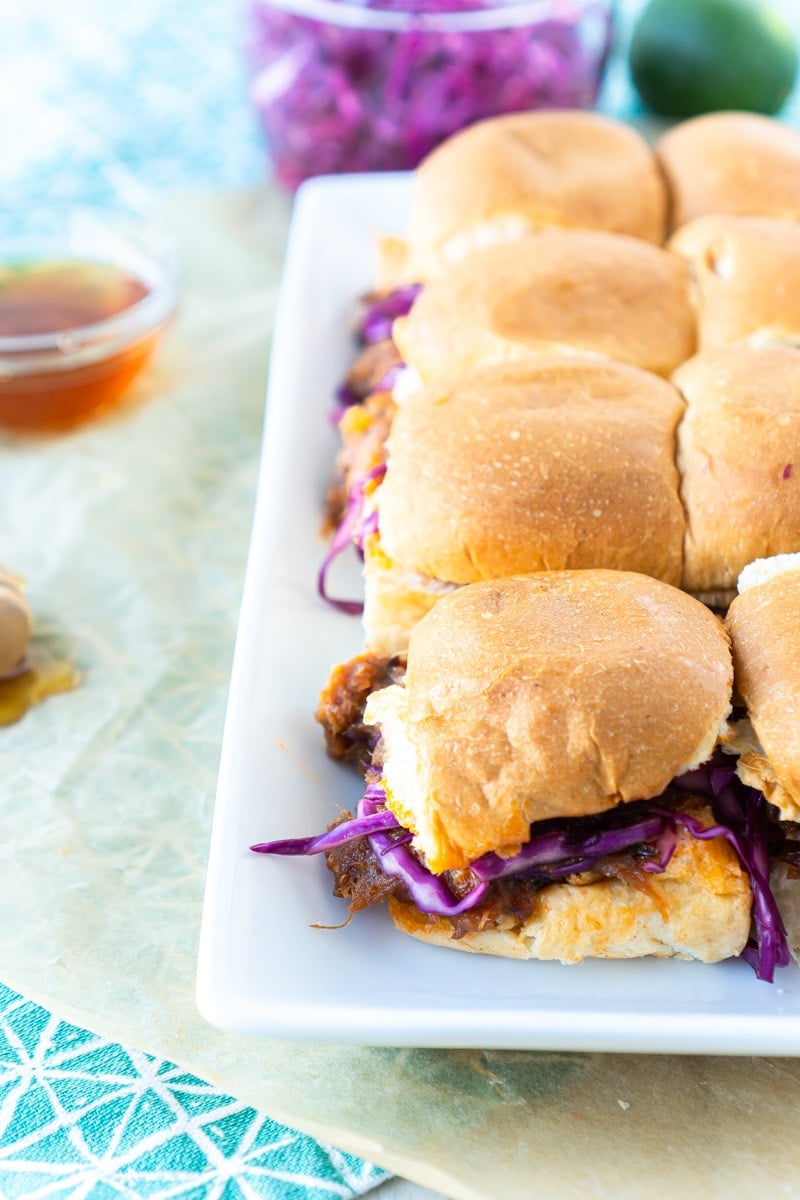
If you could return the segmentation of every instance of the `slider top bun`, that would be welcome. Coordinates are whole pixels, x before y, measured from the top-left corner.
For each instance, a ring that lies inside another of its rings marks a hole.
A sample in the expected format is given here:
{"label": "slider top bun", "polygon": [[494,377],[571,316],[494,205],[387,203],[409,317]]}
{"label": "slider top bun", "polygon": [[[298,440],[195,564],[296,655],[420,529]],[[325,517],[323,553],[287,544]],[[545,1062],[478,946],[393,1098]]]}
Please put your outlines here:
{"label": "slider top bun", "polygon": [[754,558],[791,551],[800,547],[800,352],[784,347],[758,349],[740,346],[708,351],[685,363],[672,378],[686,400],[686,410],[678,430],[678,465],[687,524],[682,587],[700,594],[734,590],[739,572]]}
{"label": "slider top bun", "polygon": [[679,393],[669,382],[627,364],[571,358],[543,358],[526,363],[487,367],[469,374],[437,378],[397,408],[388,442],[388,471],[377,493],[381,550],[398,567],[432,578],[460,584],[535,570],[596,567],[636,570],[679,584],[685,524],[674,457],[675,430],[684,408]]}
{"label": "slider top bun", "polygon": [[701,116],[676,125],[659,139],[654,147],[671,193],[671,224],[674,229],[697,217],[708,214],[766,215],[791,218],[800,217],[800,133],[777,120],[751,113],[721,112]]}
{"label": "slider top bun", "polygon": [[420,278],[430,278],[472,251],[496,242],[511,240],[542,226],[597,229],[627,234],[659,244],[665,239],[666,189],[652,152],[638,132],[620,122],[590,112],[557,110],[508,115],[481,121],[454,135],[431,153],[415,171],[409,236],[410,252]]}
{"label": "slider top bun", "polygon": [[670,241],[670,248],[688,261],[695,285],[699,347],[703,349],[746,341],[751,344],[800,344],[800,222],[767,217],[706,216],[683,226]]}
{"label": "slider top bun", "polygon": [[687,263],[679,256],[632,237],[600,232],[544,230],[514,242],[476,252],[424,288],[407,317],[396,319],[392,332],[403,359],[425,379],[442,370],[470,369],[487,363],[522,360],[541,353],[566,352],[612,357],[667,375],[695,351],[695,333]]}
{"label": "slider top bun", "polygon": [[739,581],[739,594],[731,604],[726,620],[733,647],[736,688],[744,702],[759,745],[746,748],[739,759],[739,772],[745,782],[762,790],[769,801],[777,806],[785,819],[800,820],[800,554],[794,553],[756,561],[743,571]]}
{"label": "slider top bun", "polygon": [[406,681],[371,695],[365,721],[381,726],[388,805],[416,834],[416,842],[434,872],[465,865],[488,850],[510,853],[528,840],[532,821],[601,812],[621,802],[658,797],[675,776],[707,759],[727,725],[732,677],[729,643],[719,620],[697,601],[668,585],[634,573],[610,571],[544,573],[470,585],[444,596],[411,633]]}

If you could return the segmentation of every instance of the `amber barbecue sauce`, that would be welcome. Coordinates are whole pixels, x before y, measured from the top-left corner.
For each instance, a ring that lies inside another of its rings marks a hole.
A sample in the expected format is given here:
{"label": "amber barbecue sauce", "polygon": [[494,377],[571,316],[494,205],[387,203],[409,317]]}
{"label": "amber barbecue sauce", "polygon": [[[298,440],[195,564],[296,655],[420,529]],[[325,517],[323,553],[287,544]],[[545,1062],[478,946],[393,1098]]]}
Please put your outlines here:
{"label": "amber barbecue sauce", "polygon": [[103,352],[103,340],[109,335],[100,327],[91,339],[91,361],[70,363],[70,353],[77,344],[76,333],[81,330],[80,344],[84,346],[87,328],[121,315],[149,294],[148,285],[118,266],[91,260],[26,260],[0,265],[0,339],[55,335],[52,346],[38,353],[37,362],[19,373],[13,369],[15,356],[20,364],[31,352],[23,347],[0,350],[0,423],[8,428],[31,431],[67,428],[117,401],[150,356],[159,332],[150,329],[128,344]]}

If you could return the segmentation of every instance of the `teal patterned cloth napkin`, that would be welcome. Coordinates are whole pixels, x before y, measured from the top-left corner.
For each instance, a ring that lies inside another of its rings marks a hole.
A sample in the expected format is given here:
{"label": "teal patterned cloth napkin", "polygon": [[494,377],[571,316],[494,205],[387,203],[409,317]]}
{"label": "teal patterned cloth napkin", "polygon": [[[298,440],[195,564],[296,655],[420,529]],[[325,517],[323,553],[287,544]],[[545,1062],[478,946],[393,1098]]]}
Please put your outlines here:
{"label": "teal patterned cloth napkin", "polygon": [[360,1196],[386,1178],[385,1171],[287,1128],[168,1062],[109,1041],[58,1018],[0,983],[0,1195],[6,1200],[115,1200],[122,1196],[155,1200],[333,1200]]}

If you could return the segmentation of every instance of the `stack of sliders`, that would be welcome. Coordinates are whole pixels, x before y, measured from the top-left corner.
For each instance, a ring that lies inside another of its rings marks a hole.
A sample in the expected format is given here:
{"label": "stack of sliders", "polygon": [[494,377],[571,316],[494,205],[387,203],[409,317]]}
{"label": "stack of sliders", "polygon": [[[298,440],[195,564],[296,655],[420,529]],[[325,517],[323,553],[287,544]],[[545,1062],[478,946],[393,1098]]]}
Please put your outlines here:
{"label": "stack of sliders", "polygon": [[[577,961],[584,957],[678,956],[713,961],[742,954],[765,980],[788,961],[787,941],[768,877],[790,880],[797,843],[766,785],[754,784],[741,721],[729,727],[733,697],[729,639],[721,620],[743,568],[756,558],[800,551],[800,254],[800,134],[750,114],[717,114],[673,128],[651,151],[631,129],[589,113],[538,113],[483,122],[439,147],[416,173],[408,240],[384,242],[379,292],[361,327],[367,347],[349,376],[333,519],[343,519],[332,546],[338,553],[352,538],[365,559],[365,654],[334,668],[317,710],[332,757],[357,762],[368,782],[357,814],[318,837],[260,845],[270,853],[324,853],[351,911],[386,898],[397,926],[425,940],[489,953]],[[765,187],[752,187],[752,161]]]}
{"label": "stack of sliders", "polygon": [[[732,676],[730,644],[719,619],[704,605],[668,584],[629,571],[544,572],[471,584],[444,597],[413,629],[406,663],[394,662],[382,676],[360,678],[366,709],[351,705],[352,726],[338,728],[343,753],[361,755],[368,785],[353,819],[340,819],[322,836],[261,844],[253,849],[270,854],[324,854],[350,912],[385,900],[397,927],[428,943],[511,957],[579,961],[585,957],[628,958],[648,955],[714,962],[738,955],[748,956],[764,980],[788,960],[780,917],[760,866],[767,854],[766,803],[760,795],[729,784],[718,796],[714,788],[715,753],[728,734]],[[344,713],[343,688],[329,686],[319,714],[327,722]]]}

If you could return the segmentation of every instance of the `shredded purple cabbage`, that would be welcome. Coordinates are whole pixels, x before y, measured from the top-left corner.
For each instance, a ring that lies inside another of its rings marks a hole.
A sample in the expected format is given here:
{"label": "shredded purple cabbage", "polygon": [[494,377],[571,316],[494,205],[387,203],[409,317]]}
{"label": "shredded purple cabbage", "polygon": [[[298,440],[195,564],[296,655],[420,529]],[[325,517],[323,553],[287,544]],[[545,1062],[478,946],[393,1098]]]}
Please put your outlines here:
{"label": "shredded purple cabbage", "polygon": [[[405,843],[406,839],[397,840],[387,831],[368,834],[369,841],[381,867],[385,874],[399,878],[403,883],[411,899],[421,912],[443,916],[457,916],[475,907],[485,896],[489,888],[489,881],[481,881],[459,900],[452,893],[442,878],[433,874],[414,856]],[[360,816],[367,817],[379,811],[385,803],[385,793],[381,787],[372,784],[359,802],[357,811]]]}
{"label": "shredded purple cabbage", "polygon": [[373,520],[371,515],[363,516],[368,485],[383,478],[386,465],[380,464],[364,475],[354,480],[350,488],[344,515],[333,536],[326,554],[318,571],[317,588],[319,596],[334,608],[350,615],[360,615],[363,610],[363,602],[338,599],[330,596],[327,590],[327,576],[332,563],[353,543],[361,554],[365,537],[376,526],[377,516]]}
{"label": "shredded purple cabbage", "polygon": [[775,969],[789,964],[790,954],[784,925],[770,885],[769,837],[770,823],[768,804],[762,793],[743,784],[736,775],[734,758],[718,750],[708,764],[677,779],[675,785],[703,793],[709,797],[718,824],[702,832],[692,828],[688,819],[681,814],[681,821],[694,836],[704,838],[724,836],[736,852],[743,870],[748,874],[753,896],[753,922],[755,935],[741,955],[753,968],[758,979],[773,982]]}
{"label": "shredded purple cabbage", "polygon": [[479,878],[489,880],[519,875],[540,876],[550,878],[577,873],[594,865],[602,858],[658,837],[664,829],[664,818],[660,813],[651,815],[637,806],[624,806],[634,808],[632,812],[616,809],[608,814],[602,828],[598,827],[596,819],[591,822],[575,821],[565,827],[563,822],[543,833],[533,835],[517,854],[506,858],[490,852],[471,864],[471,869]]}
{"label": "shredded purple cabbage", "polygon": [[380,811],[374,809],[367,815],[343,821],[321,835],[310,837],[278,840],[251,845],[250,849],[257,853],[290,856],[303,856],[327,852],[357,838],[382,831],[400,828],[398,820],[391,811],[385,808]]}
{"label": "shredded purple cabbage", "polygon": [[330,423],[337,427],[346,411],[361,402],[359,397],[346,383],[342,383],[336,388],[334,393],[335,403],[329,414]]}
{"label": "shredded purple cabbage", "polygon": [[[339,20],[321,20],[284,7],[281,0],[251,0],[248,45],[251,102],[266,137],[278,179],[291,190],[313,175],[360,171],[411,169],[440,142],[463,127],[489,116],[540,108],[591,107],[595,101],[613,34],[612,5],[608,0],[558,0],[535,6],[502,4],[495,0],[364,0],[359,5],[330,3],[325,11]],[[364,9],[364,26],[352,22]],[[494,29],[495,16],[507,26]]]}
{"label": "shredded purple cabbage", "polygon": [[700,841],[723,836],[735,851],[752,887],[755,937],[741,954],[762,981],[773,982],[775,969],[789,964],[790,955],[783,923],[769,884],[769,811],[763,794],[741,784],[730,761],[717,754],[708,764],[675,780],[676,787],[709,796],[717,823],[707,828],[691,814],[661,806],[657,800],[629,803],[592,817],[540,822],[533,826],[530,841],[515,855],[504,859],[491,851],[473,862],[470,869],[478,882],[461,900],[454,897],[443,878],[433,874],[408,848],[409,835],[387,809],[385,791],[379,783],[370,783],[358,805],[356,818],[318,837],[265,843],[250,847],[258,852],[301,855],[319,853],[366,835],[385,874],[400,878],[415,904],[422,912],[451,917],[469,911],[483,900],[492,881],[517,875],[544,883],[593,868],[602,858],[648,842],[659,856],[644,863],[644,869],[658,874],[667,868],[676,847],[679,826]]}
{"label": "shredded purple cabbage", "polygon": [[362,342],[371,345],[391,338],[393,322],[397,318],[408,314],[422,289],[422,284],[410,284],[398,287],[386,294],[373,299],[358,324],[357,333]]}

